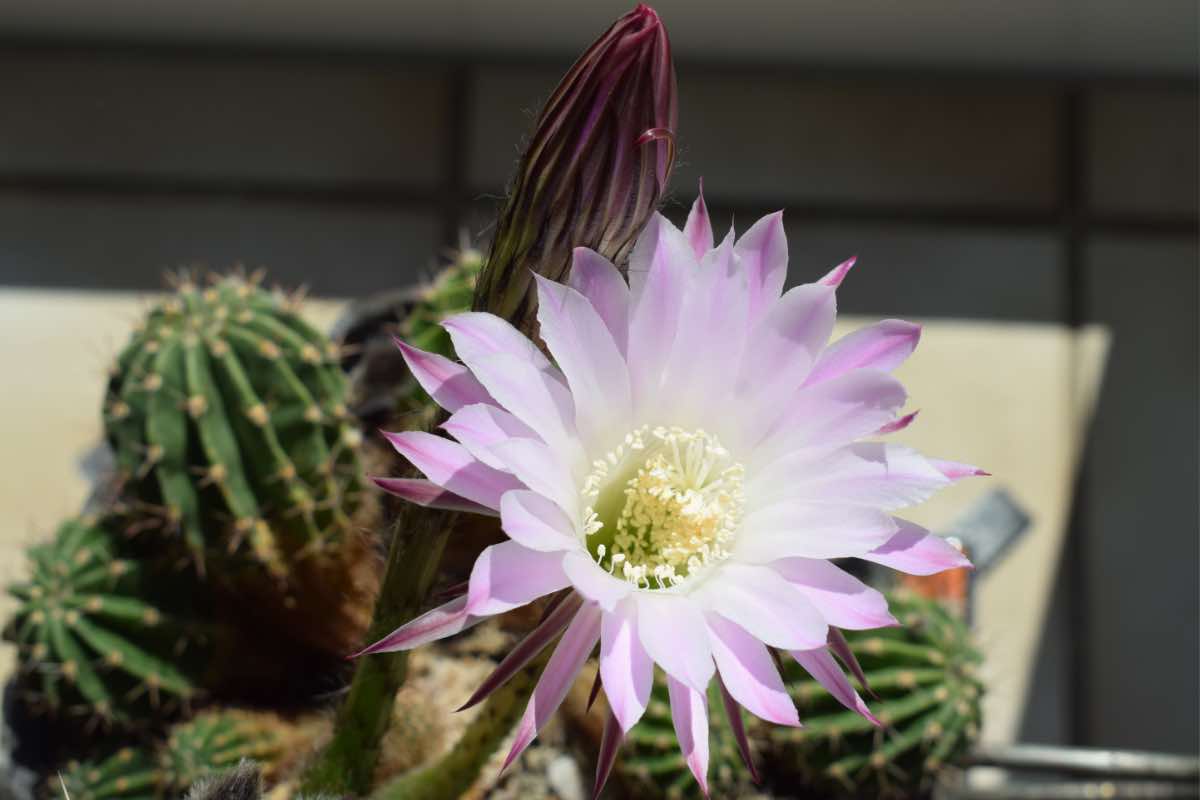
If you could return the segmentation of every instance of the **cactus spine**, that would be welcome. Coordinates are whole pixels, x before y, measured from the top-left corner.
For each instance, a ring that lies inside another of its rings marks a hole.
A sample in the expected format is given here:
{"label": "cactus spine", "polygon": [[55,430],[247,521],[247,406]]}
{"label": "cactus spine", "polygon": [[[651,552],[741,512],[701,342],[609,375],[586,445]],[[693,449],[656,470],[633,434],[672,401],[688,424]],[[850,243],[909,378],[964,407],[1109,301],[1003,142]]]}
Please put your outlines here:
{"label": "cactus spine", "polygon": [[175,294],[152,310],[119,357],[109,388],[103,420],[122,474],[134,496],[147,506],[160,510],[168,530],[180,533],[193,556],[243,551],[275,575],[284,575],[295,557],[321,551],[351,528],[349,516],[360,488],[356,430],[348,423],[344,404],[345,382],[337,363],[337,348],[300,319],[289,301],[258,288],[255,281],[228,276],[203,289],[184,276]]}
{"label": "cactus spine", "polygon": [[889,596],[889,605],[903,626],[897,628],[845,633],[877,699],[867,701],[884,727],[880,730],[855,712],[845,710],[795,662],[785,664],[784,680],[798,706],[804,727],[796,729],[771,728],[770,735],[775,745],[772,758],[782,770],[798,770],[806,780],[839,795],[860,797],[909,796],[929,788],[942,769],[955,761],[978,734],[982,688],[977,672],[981,659],[962,620],[941,603],[906,591]]}
{"label": "cactus spine", "polygon": [[33,572],[28,581],[8,587],[19,605],[4,634],[18,644],[20,664],[33,707],[55,712],[75,712],[125,724],[141,716],[164,712],[189,700],[196,691],[191,677],[175,664],[186,641],[181,624],[156,601],[163,593],[140,561],[119,557],[118,538],[107,525],[87,519],[71,519],[61,525],[52,541],[28,550]]}

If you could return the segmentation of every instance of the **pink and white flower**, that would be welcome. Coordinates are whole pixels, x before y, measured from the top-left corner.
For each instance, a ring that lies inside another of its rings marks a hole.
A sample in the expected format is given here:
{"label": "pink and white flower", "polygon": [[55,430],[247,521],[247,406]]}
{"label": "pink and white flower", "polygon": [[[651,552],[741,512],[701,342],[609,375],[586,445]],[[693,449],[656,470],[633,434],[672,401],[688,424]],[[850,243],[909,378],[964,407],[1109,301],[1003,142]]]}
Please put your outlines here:
{"label": "pink and white flower", "polygon": [[787,651],[848,708],[871,715],[832,654],[857,670],[838,630],[896,625],[884,597],[829,561],[853,556],[919,575],[968,564],[953,546],[891,512],[922,501],[959,478],[983,473],[966,465],[925,458],[911,449],[877,440],[907,425],[905,388],[889,373],[915,349],[921,328],[889,319],[829,343],[836,313],[835,291],[854,263],[846,262],[818,281],[783,292],[789,252],[780,213],[763,218],[735,241],[732,231],[716,246],[702,196],[696,201],[683,232],[656,214],[630,254],[627,282],[613,264],[588,249],[576,249],[568,285],[538,278],[539,332],[553,360],[505,321],[485,313],[463,313],[444,321],[462,364],[399,343],[412,372],[432,397],[452,415],[442,428],[454,439],[414,431],[387,435],[428,480],[378,479],[379,486],[419,504],[498,515],[509,540],[485,549],[476,562],[465,594],[408,623],[363,653],[408,649],[458,632],[481,620],[555,593],[554,605],[540,625],[519,644],[471,699],[478,702],[562,634],[529,702],[506,764],[519,755],[555,711],[598,642],[601,681],[612,712],[596,778],[602,786],[622,737],[646,710],[655,665],[665,672],[678,741],[697,781],[706,789],[708,717],[706,688],[716,677],[725,699],[772,723],[800,724],[769,649]]}

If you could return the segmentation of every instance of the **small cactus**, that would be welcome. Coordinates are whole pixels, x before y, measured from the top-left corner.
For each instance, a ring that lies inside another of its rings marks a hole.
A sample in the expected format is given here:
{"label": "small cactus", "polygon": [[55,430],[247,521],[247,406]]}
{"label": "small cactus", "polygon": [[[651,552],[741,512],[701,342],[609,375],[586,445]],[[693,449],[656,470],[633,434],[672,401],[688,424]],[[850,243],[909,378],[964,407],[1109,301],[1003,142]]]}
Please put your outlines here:
{"label": "small cactus", "polygon": [[906,591],[889,596],[889,604],[901,627],[844,634],[863,669],[876,699],[868,698],[868,704],[884,727],[878,728],[857,713],[845,710],[795,662],[785,658],[784,678],[801,714],[802,728],[772,728],[772,772],[799,772],[804,780],[837,796],[865,797],[910,796],[929,789],[941,770],[961,755],[979,731],[983,687],[977,674],[981,658],[962,619],[939,602]]}
{"label": "small cactus", "polygon": [[146,508],[160,510],[166,530],[180,533],[194,558],[244,552],[276,576],[286,576],[292,560],[303,554],[319,553],[347,532],[360,489],[360,468],[356,450],[360,436],[345,408],[346,382],[338,366],[339,348],[300,319],[292,301],[258,288],[256,280],[228,276],[203,289],[184,276],[176,293],[150,311],[117,361],[104,408],[105,428],[128,492]]}
{"label": "small cactus", "polygon": [[[187,703],[196,691],[192,678],[178,666],[183,646],[188,643],[181,621],[162,607],[163,587],[139,560],[120,557],[120,534],[113,533],[111,524],[80,518],[63,522],[52,541],[29,549],[33,572],[28,581],[9,586],[9,593],[18,600],[18,608],[5,630],[5,637],[17,643],[25,693],[32,706],[56,713],[75,713],[108,722],[126,723],[162,714]],[[188,598],[187,590],[171,592],[171,596]]]}
{"label": "small cactus", "polygon": [[[640,796],[669,798],[699,798],[703,796],[680,751],[671,716],[667,686],[662,674],[656,671],[651,697],[643,717],[631,730],[619,756],[618,773],[626,784]],[[714,680],[708,692],[709,728],[709,788],[711,797],[740,797],[751,788],[751,777],[741,760],[736,739],[726,716],[718,684]]]}
{"label": "small cactus", "polygon": [[255,761],[269,772],[295,743],[296,731],[287,723],[273,715],[233,710],[218,710],[204,713],[171,729],[166,740],[153,747],[125,747],[103,760],[83,763],[71,762],[57,775],[46,782],[45,792],[48,797],[61,798],[63,786],[72,800],[174,800],[200,780],[236,766],[243,761]]}
{"label": "small cactus", "polygon": [[[104,421],[123,484],[121,499],[139,521],[135,528],[177,532],[214,590],[272,632],[338,658],[360,644],[378,584],[379,561],[367,529],[377,502],[374,495],[363,491],[358,431],[345,407],[348,383],[339,366],[339,347],[306,324],[296,312],[296,301],[259,289],[256,280],[231,275],[203,289],[184,277],[175,293],[151,311],[117,360],[104,408]],[[168,555],[179,540],[159,538],[155,558]]]}

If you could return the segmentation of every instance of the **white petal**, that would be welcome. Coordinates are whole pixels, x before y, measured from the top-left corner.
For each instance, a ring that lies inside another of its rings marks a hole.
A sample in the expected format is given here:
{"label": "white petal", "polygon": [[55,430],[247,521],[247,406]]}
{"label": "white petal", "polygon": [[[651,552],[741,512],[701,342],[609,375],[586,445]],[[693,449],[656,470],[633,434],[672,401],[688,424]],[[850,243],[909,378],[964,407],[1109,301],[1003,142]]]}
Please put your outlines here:
{"label": "white petal", "polygon": [[492,405],[474,404],[460,408],[441,426],[465,447],[475,458],[493,468],[504,469],[504,465],[489,451],[492,446],[512,438],[537,438],[537,433],[509,413]]}
{"label": "white petal", "polygon": [[595,602],[607,611],[612,611],[616,605],[634,590],[629,582],[612,576],[597,564],[587,552],[575,551],[564,557],[563,568],[576,590],[586,598]]}
{"label": "white petal", "polygon": [[730,694],[743,706],[762,719],[778,724],[796,726],[800,724],[795,706],[785,687],[773,660],[765,646],[739,626],[716,614],[708,614],[708,620],[712,650],[721,678]]}
{"label": "white petal", "polygon": [[663,670],[676,679],[701,692],[705,691],[715,669],[709,646],[707,630],[703,614],[689,597],[659,592],[639,592],[634,595],[638,605],[638,633],[643,645],[652,658]]}
{"label": "white petal", "polygon": [[600,662],[600,671],[605,693],[611,709],[624,731],[628,732],[644,713],[649,699],[653,680],[653,662],[638,638],[636,602],[629,600],[622,603],[613,613],[605,614],[602,623]]}
{"label": "white petal", "polygon": [[601,255],[587,248],[580,247],[573,250],[573,264],[569,278],[569,284],[589,300],[605,324],[622,355],[626,355],[629,331],[630,292],[625,280],[615,266]]}
{"label": "white petal", "polygon": [[718,573],[708,580],[702,589],[704,601],[711,610],[739,625],[765,644],[788,649],[808,649],[825,645],[828,627],[820,614],[801,592],[768,567],[726,563],[718,567]]}
{"label": "white petal", "polygon": [[576,290],[535,275],[537,282],[540,333],[566,378],[574,401],[575,423],[584,441],[592,445],[589,450],[602,451],[611,445],[613,437],[623,436],[633,419],[628,368],[608,329],[589,301]]}
{"label": "white petal", "polygon": [[474,564],[469,582],[467,612],[474,617],[498,614],[526,604],[547,594],[568,587],[570,583],[561,567],[562,553],[547,553],[529,549],[514,541],[507,541],[485,548]]}
{"label": "white petal", "polygon": [[898,621],[889,613],[887,600],[881,592],[867,586],[859,580],[828,561],[798,558],[776,561],[769,566],[801,591],[818,610],[829,624],[842,629],[861,630],[895,625]]}
{"label": "white petal", "polygon": [[862,556],[888,541],[897,531],[896,523],[890,515],[874,509],[849,506],[817,505],[798,500],[785,500],[751,512],[744,518],[741,532],[733,546],[733,556],[738,562],[762,564],[789,557],[802,557],[819,559]]}
{"label": "white petal", "polygon": [[571,521],[557,505],[545,497],[533,491],[519,490],[507,492],[501,499],[500,509],[502,529],[510,538],[531,549],[550,552],[578,549],[581,545]]}

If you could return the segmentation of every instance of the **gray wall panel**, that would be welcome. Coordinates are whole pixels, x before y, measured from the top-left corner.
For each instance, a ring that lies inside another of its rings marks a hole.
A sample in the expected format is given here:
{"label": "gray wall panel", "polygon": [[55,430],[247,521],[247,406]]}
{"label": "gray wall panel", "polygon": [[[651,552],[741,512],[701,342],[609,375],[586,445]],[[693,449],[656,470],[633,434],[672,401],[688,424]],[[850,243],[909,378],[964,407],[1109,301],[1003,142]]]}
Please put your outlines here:
{"label": "gray wall panel", "polygon": [[109,54],[16,52],[0,55],[0,96],[4,104],[4,121],[0,128],[0,172],[38,172],[183,177],[232,177],[244,180],[281,179],[292,181],[390,181],[428,185],[441,179],[447,133],[446,78],[437,67],[326,63],[316,59],[228,59]]}
{"label": "gray wall panel", "polygon": [[1113,328],[1113,349],[1092,434],[1083,536],[1086,582],[1084,600],[1089,622],[1085,654],[1089,695],[1085,710],[1090,744],[1196,753],[1200,743],[1196,709],[1200,707],[1197,570],[1200,557],[1197,448],[1200,441],[1197,366],[1200,362],[1197,299],[1200,295],[1197,244],[1191,240],[1099,239],[1090,246],[1086,282],[1092,318]]}
{"label": "gray wall panel", "polygon": [[222,269],[240,261],[251,267],[267,266],[270,279],[291,287],[306,282],[315,293],[340,297],[413,282],[430,265],[438,243],[438,221],[431,216],[381,209],[312,205],[241,204],[234,202],[111,198],[102,196],[38,198],[0,192],[0,284],[123,289],[159,288],[163,270],[196,263]]}

